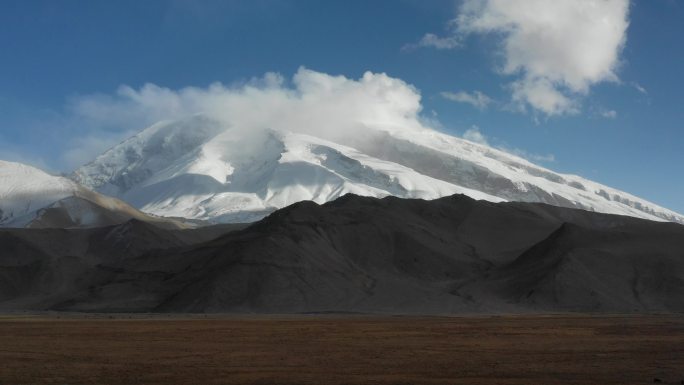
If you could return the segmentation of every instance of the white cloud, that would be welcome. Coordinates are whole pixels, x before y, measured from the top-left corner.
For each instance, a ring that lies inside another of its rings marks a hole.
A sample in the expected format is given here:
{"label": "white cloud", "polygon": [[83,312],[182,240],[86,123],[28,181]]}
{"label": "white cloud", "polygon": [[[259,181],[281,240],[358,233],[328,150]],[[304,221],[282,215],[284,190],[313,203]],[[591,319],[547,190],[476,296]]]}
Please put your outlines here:
{"label": "white cloud", "polygon": [[556,115],[577,112],[577,99],[588,92],[591,86],[600,82],[618,80],[616,70],[620,62],[620,55],[626,40],[626,31],[628,26],[629,0],[465,0],[455,21],[457,35],[480,34],[490,34],[501,38],[500,53],[503,59],[500,73],[520,77],[512,84],[513,100],[523,106],[529,106],[548,115]]}
{"label": "white cloud", "polygon": [[617,111],[613,110],[602,110],[598,113],[603,117],[609,119],[614,119],[618,116]]}
{"label": "white cloud", "polygon": [[520,109],[524,110],[527,104],[531,105],[534,109],[540,110],[549,115],[572,114],[579,112],[576,101],[565,95],[561,92],[549,81],[545,79],[525,79],[511,83],[512,96],[512,100]]}
{"label": "white cloud", "polygon": [[[158,121],[178,119],[201,112],[246,133],[268,129],[303,133],[340,141],[362,137],[369,129],[391,131],[405,130],[409,131],[437,129],[441,127],[435,113],[422,114],[421,94],[411,85],[382,73],[365,72],[359,80],[336,76],[300,68],[290,81],[277,74],[270,73],[240,85],[231,86],[215,83],[205,88],[188,87],[175,90],[150,84],[137,88],[122,85],[114,95],[89,95],[74,99],[70,109],[72,116],[67,119],[67,124],[90,128],[72,139],[62,156],[62,163],[72,169],[91,160],[111,146]],[[462,134],[463,139],[484,145],[492,143],[477,126],[473,126]],[[534,161],[554,161],[553,155],[537,155],[495,144],[494,147]]]}
{"label": "white cloud", "polygon": [[217,82],[206,88],[190,87],[174,90],[149,83],[138,89],[123,85],[113,96],[99,95],[85,96],[75,99],[71,108],[81,126],[94,127],[91,131],[74,140],[63,156],[65,163],[74,168],[132,133],[136,132],[155,122],[180,118],[199,113],[206,114],[242,130],[270,129],[313,134],[333,140],[362,133],[370,127],[382,130],[423,130],[438,126],[434,119],[421,115],[420,93],[412,86],[399,79],[390,77],[385,74],[367,72],[358,80],[313,71],[301,67],[289,83],[278,74],[271,73],[238,86],[227,86]]}
{"label": "white cloud", "polygon": [[492,103],[492,99],[486,95],[479,91],[475,91],[470,93],[464,91],[460,91],[455,93],[451,92],[442,92],[441,95],[444,98],[452,101],[469,104],[479,109],[484,109],[488,107]]}
{"label": "white cloud", "polygon": [[488,145],[487,139],[481,132],[479,126],[474,125],[463,133],[463,138],[472,142],[484,145]]}
{"label": "white cloud", "polygon": [[[267,129],[303,133],[340,141],[361,136],[370,129],[391,131],[404,130],[429,130],[441,127],[434,114],[425,116],[422,112],[420,93],[412,86],[399,79],[382,74],[367,72],[359,79],[352,79],[342,76],[334,76],[302,68],[288,81],[278,74],[270,73],[241,85],[231,86],[215,83],[206,88],[190,87],[175,90],[151,84],[147,84],[137,89],[127,86],[121,86],[114,95],[99,95],[83,96],[74,100],[71,109],[73,116],[68,123],[91,128],[72,140],[62,157],[62,162],[72,168],[80,166],[123,139],[158,121],[182,118],[193,114],[204,113],[246,133]],[[547,162],[554,161],[553,155],[538,155],[500,145],[494,147],[530,160]],[[464,139],[484,145],[492,143],[477,126],[473,126],[462,135]]]}
{"label": "white cloud", "polygon": [[280,75],[271,73],[240,86],[230,87],[217,82],[206,88],[190,87],[174,90],[149,83],[137,90],[128,86],[122,86],[113,97],[93,96],[80,97],[75,103],[73,108],[76,113],[92,121],[109,126],[115,125],[128,128],[144,126],[161,120],[178,118],[198,113],[205,113],[240,127],[285,129],[293,131],[328,129],[333,131],[354,125],[373,123],[414,128],[419,127],[418,116],[421,108],[419,92],[413,87],[399,79],[389,77],[385,74],[366,72],[359,80],[349,79],[343,76],[334,76],[302,68],[292,78],[293,87],[288,87]]}
{"label": "white cloud", "polygon": [[401,49],[405,51],[411,50],[422,47],[429,47],[441,50],[448,50],[457,48],[462,46],[462,39],[458,36],[452,36],[440,37],[436,35],[431,33],[427,33],[417,43],[413,43],[407,44]]}
{"label": "white cloud", "polygon": [[67,169],[71,170],[87,163],[93,160],[108,149],[113,145],[119,142],[123,139],[135,135],[136,131],[113,132],[103,131],[93,131],[93,132],[73,138],[66,149],[61,156],[61,160]]}
{"label": "white cloud", "polygon": [[642,86],[638,83],[636,82],[632,82],[631,84],[636,90],[645,95],[649,94],[648,93],[648,91]]}

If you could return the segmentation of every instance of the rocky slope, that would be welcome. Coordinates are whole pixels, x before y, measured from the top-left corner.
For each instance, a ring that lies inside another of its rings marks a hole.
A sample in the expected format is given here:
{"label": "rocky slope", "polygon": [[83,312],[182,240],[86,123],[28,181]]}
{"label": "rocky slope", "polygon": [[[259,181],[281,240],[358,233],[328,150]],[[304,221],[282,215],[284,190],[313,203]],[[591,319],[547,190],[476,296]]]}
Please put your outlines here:
{"label": "rocky slope", "polygon": [[507,313],[561,311],[604,312],[684,312],[684,226],[531,203],[493,203],[456,195],[431,201],[364,197],[347,195],[322,206],[310,201],[293,204],[246,228],[228,232],[233,229],[164,230],[138,221],[110,228],[86,230],[0,230],[0,309],[144,312],[238,312],[242,313],[355,312],[442,314],[469,313]]}

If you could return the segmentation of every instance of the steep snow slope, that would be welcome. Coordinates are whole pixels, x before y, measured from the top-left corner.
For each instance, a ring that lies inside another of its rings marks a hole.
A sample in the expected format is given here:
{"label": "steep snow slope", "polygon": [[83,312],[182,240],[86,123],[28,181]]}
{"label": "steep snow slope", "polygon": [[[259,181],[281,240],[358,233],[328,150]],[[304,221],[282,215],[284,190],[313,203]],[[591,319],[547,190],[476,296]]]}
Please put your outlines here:
{"label": "steep snow slope", "polygon": [[393,195],[398,197],[432,199],[457,193],[494,202],[512,200],[545,203],[602,212],[684,223],[684,216],[631,195],[576,176],[555,173],[507,153],[428,129],[371,125],[361,130],[355,129],[355,135],[327,135],[323,138],[282,130],[244,130],[202,115],[197,115],[180,120],[158,123],[116,146],[75,172],[73,179],[94,190],[121,198],[143,211],[162,216],[174,216],[223,222],[239,222],[256,220],[277,209],[301,200],[311,200],[320,203],[332,200],[347,193],[379,197]]}
{"label": "steep snow slope", "polygon": [[53,203],[70,196],[74,195],[79,188],[78,184],[66,178],[52,176],[33,167],[13,162],[0,161],[0,225],[22,227],[34,219],[37,211]]}
{"label": "steep snow slope", "polygon": [[452,183],[494,195],[504,200],[546,203],[562,207],[577,208],[593,211],[639,217],[652,220],[661,220],[684,223],[684,217],[680,214],[630,194],[575,175],[561,174],[535,165],[524,159],[491,147],[471,142],[432,130],[398,130],[378,131],[370,131],[365,140],[355,140],[354,144],[363,151],[385,160],[399,162],[424,174]]}
{"label": "steep snow slope", "polygon": [[0,161],[0,227],[91,227],[122,223],[134,219],[150,222],[171,228],[176,228],[184,226],[176,221],[149,216],[121,201],[89,190],[67,178],[50,175],[36,168],[19,163]]}

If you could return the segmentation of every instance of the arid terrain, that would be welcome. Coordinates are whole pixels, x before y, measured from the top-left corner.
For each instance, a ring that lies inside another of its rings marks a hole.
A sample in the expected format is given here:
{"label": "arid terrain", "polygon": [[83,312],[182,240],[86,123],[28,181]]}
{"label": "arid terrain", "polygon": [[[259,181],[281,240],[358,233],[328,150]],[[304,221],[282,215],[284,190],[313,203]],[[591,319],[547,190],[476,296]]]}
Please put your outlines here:
{"label": "arid terrain", "polygon": [[439,317],[309,315],[289,316],[124,316],[9,315],[0,317],[0,384],[387,384],[679,384],[684,383],[684,316],[618,316],[560,315]]}
{"label": "arid terrain", "polygon": [[456,195],[430,201],[389,197],[378,199],[350,194],[323,205],[305,201],[286,207],[251,225],[221,225],[182,230],[166,229],[138,220],[105,227],[81,229],[0,229],[0,312],[168,313],[285,314],[318,313],[371,313],[427,315],[458,314],[595,313],[609,314],[654,313],[684,313],[684,226],[533,203],[493,203]]}

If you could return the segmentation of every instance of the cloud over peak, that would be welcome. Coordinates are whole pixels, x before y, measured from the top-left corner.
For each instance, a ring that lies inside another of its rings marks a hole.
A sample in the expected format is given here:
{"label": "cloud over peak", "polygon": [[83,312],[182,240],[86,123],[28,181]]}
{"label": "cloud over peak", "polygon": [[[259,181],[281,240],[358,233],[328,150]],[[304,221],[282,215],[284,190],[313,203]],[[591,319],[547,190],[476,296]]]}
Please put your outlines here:
{"label": "cloud over peak", "polygon": [[77,138],[63,156],[65,162],[71,167],[80,166],[82,161],[90,159],[125,137],[159,121],[178,119],[200,113],[211,117],[237,129],[250,131],[267,129],[311,134],[335,140],[371,128],[386,130],[417,130],[428,129],[421,116],[421,96],[417,89],[400,79],[381,73],[366,72],[359,80],[309,70],[301,67],[289,82],[277,73],[270,73],[237,86],[227,86],[221,83],[215,83],[206,88],[188,87],[175,90],[148,83],[137,89],[129,86],[121,86],[114,95],[95,95],[83,96],[73,101],[72,112],[80,126],[90,127],[90,133]]}
{"label": "cloud over peak", "polygon": [[124,128],[142,128],[157,121],[175,119],[198,113],[202,113],[238,126],[254,129],[282,129],[294,131],[306,130],[315,119],[320,124],[316,129],[327,127],[348,127],[354,124],[377,124],[411,127],[418,125],[418,115],[421,109],[420,94],[414,87],[399,79],[390,77],[383,73],[367,72],[358,80],[340,76],[334,76],[301,67],[292,79],[291,86],[280,74],[270,73],[238,86],[227,86],[221,83],[215,83],[206,88],[188,87],[174,90],[148,83],[138,89],[122,85],[113,96],[94,95],[81,97],[75,101],[73,108],[76,113],[99,126],[116,126]]}

